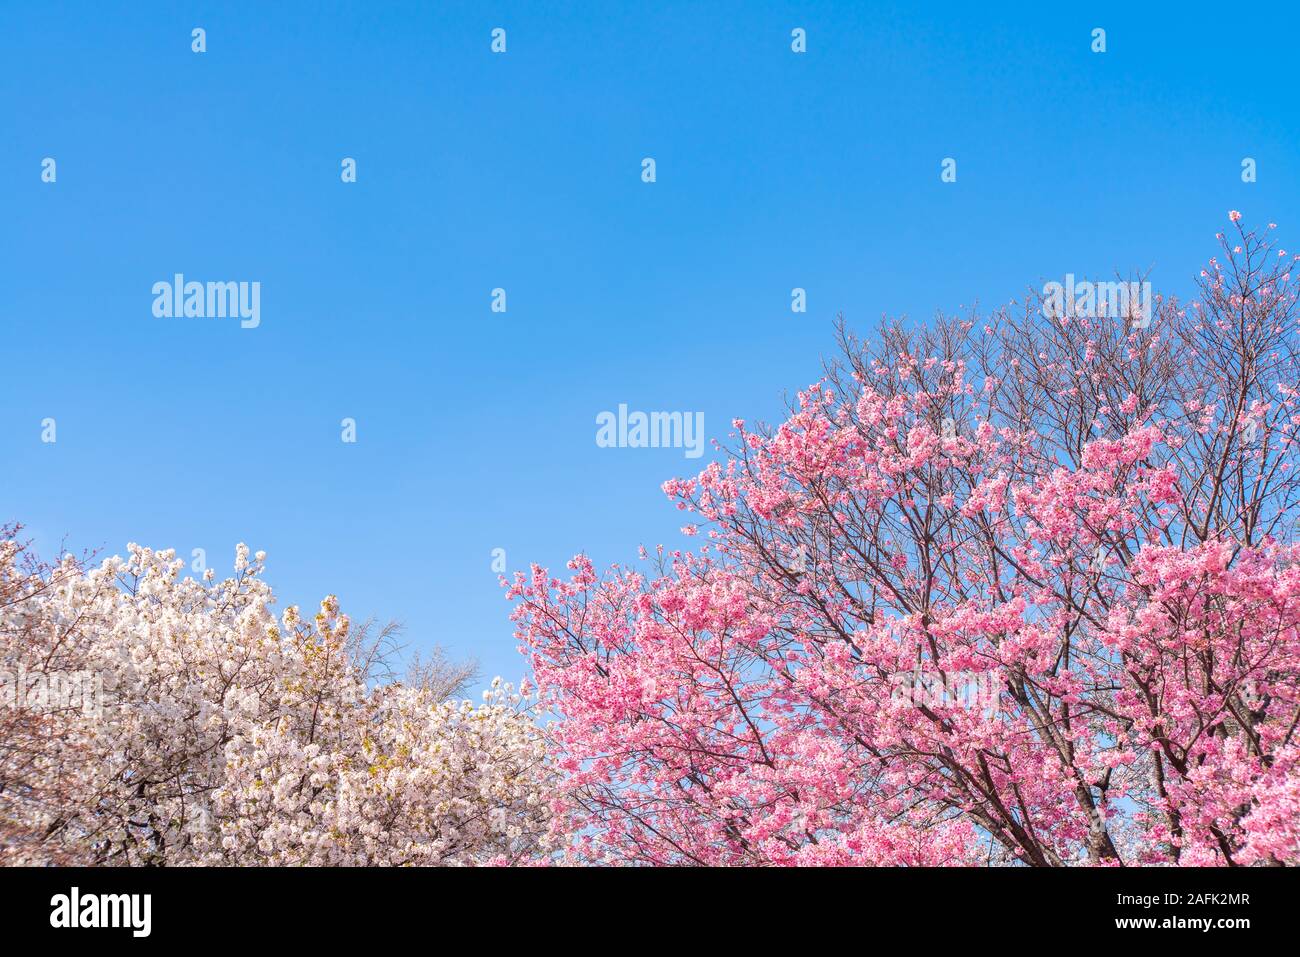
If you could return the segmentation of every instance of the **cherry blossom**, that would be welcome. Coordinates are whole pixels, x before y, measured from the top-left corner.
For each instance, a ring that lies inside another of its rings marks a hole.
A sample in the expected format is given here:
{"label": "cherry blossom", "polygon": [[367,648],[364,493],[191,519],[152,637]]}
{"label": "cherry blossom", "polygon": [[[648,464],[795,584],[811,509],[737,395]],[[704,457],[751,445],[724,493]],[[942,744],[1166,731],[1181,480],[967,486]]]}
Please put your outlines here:
{"label": "cherry blossom", "polygon": [[[1228,246],[1202,275],[1199,309],[1165,297],[1144,329],[1119,319],[1047,318],[1035,299],[987,317],[887,324],[872,343],[841,333],[841,355],[772,428],[735,423],[726,458],[663,487],[696,532],[693,551],[659,549],[635,566],[600,572],[582,555],[559,577],[535,566],[509,583],[518,633],[548,707],[560,718],[555,731],[572,860],[661,864],[1300,864],[1298,729],[1300,725],[1300,479],[1295,470],[1300,378],[1295,291],[1285,291],[1267,240],[1242,229],[1243,254]],[[900,685],[949,688],[959,675],[987,676],[994,700],[895,693]]]}
{"label": "cherry blossom", "polygon": [[7,709],[0,772],[0,858],[12,863],[391,865],[509,863],[543,857],[551,826],[547,749],[528,692],[495,682],[480,705],[443,699],[431,684],[372,683],[358,657],[350,622],[330,595],[310,619],[291,606],[273,615],[274,596],[263,579],[264,555],[238,546],[234,576],[223,581],[189,579],[173,553],[135,546],[89,570],[69,558],[57,568],[21,567],[22,547],[11,537],[0,545],[0,646],[5,664],[52,672],[87,671],[102,676],[103,700],[98,709]]}

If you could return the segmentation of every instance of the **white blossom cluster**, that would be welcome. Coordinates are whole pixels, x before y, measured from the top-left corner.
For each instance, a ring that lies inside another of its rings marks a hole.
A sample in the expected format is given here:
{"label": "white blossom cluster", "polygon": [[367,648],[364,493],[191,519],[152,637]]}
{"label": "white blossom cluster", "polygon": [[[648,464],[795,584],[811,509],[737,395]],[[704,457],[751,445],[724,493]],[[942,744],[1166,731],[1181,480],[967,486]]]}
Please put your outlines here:
{"label": "white blossom cluster", "polygon": [[497,680],[480,705],[439,700],[430,690],[396,684],[370,687],[348,644],[349,621],[330,595],[310,622],[291,606],[277,620],[271,589],[262,579],[264,555],[238,546],[234,577],[218,582],[180,577],[185,564],[173,554],[130,545],[127,558],[113,557],[85,573],[70,559],[25,591],[12,544],[0,542],[0,591],[9,582],[9,601],[0,601],[0,653],[5,663],[94,670],[103,676],[104,708],[98,713],[0,714],[0,863],[430,865],[521,861],[546,852],[551,774],[543,734],[533,721],[531,696]]}

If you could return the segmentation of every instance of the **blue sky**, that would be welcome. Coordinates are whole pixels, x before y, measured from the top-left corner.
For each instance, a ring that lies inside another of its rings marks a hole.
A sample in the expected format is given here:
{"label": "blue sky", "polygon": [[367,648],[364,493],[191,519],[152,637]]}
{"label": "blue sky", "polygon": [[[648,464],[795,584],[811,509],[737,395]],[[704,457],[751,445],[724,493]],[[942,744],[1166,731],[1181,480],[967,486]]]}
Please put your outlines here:
{"label": "blue sky", "polygon": [[[331,591],[355,617],[401,618],[416,648],[436,642],[512,679],[523,673],[490,553],[503,547],[511,572],[535,560],[554,568],[584,549],[601,564],[634,559],[638,544],[679,543],[680,517],[658,490],[662,480],[702,468],[679,449],[597,448],[595,415],[617,409],[702,411],[709,436],[724,435],[732,418],[777,418],[784,394],[815,379],[838,312],[868,333],[883,314],[918,316],[1004,302],[1049,279],[1150,269],[1157,289],[1186,293],[1233,207],[1300,248],[1300,123],[1293,69],[1297,16],[1279,8],[1248,22],[1226,7],[1181,7],[1177,17],[1127,4],[986,6],[933,4],[7,3],[0,11],[0,515],[23,520],[47,552],[61,541],[111,554],[130,540],[187,554],[197,546],[225,574],[237,540],[269,552],[269,579],[285,599],[309,606]],[[190,279],[261,282],[261,326],[245,331],[232,319],[154,318],[151,285],[180,272]],[[341,158],[357,159],[358,182],[340,182]],[[807,29],[808,53],[790,52],[792,28]],[[807,289],[807,314],[789,311],[794,286]],[[507,29],[507,53],[489,51],[492,28]],[[1107,29],[1107,53],[1090,52],[1092,28]],[[939,182],[944,157],[957,159],[957,183]],[[357,420],[357,443],[339,440],[343,417]],[[1258,182],[1241,182],[1242,158],[1257,160]],[[192,28],[207,30],[207,53],[191,52]],[[494,287],[507,289],[507,313],[490,311]],[[641,182],[642,158],[656,159],[657,183]],[[41,182],[42,158],[57,160],[57,182]],[[57,420],[57,443],[40,442],[44,418]]]}

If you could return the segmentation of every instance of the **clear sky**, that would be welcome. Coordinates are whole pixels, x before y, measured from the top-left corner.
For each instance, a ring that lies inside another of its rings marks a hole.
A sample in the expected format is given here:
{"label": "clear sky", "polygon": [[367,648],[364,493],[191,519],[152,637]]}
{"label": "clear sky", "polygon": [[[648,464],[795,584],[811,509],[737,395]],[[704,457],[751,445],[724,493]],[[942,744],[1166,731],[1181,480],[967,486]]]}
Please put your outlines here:
{"label": "clear sky", "polygon": [[[1050,279],[1149,269],[1158,290],[1187,293],[1231,207],[1300,248],[1300,119],[1295,71],[1296,7],[1179,6],[1176,14],[1129,3],[986,5],[827,3],[0,3],[0,7],[0,518],[20,518],[48,553],[61,541],[111,554],[130,542],[206,553],[220,575],[229,571],[237,540],[269,553],[268,578],[284,598],[309,606],[333,591],[352,615],[401,618],[415,647],[437,642],[512,679],[522,673],[491,555],[503,547],[509,571],[589,551],[599,564],[634,560],[638,544],[684,543],[660,482],[704,466],[678,449],[598,448],[595,415],[617,409],[703,412],[707,435],[725,435],[731,418],[775,419],[786,394],[815,379],[838,312],[865,333],[881,318],[1003,303]],[[237,319],[155,318],[151,286],[178,273],[195,280],[261,282],[260,327],[241,330]],[[791,288],[807,289],[807,313],[791,313]],[[357,160],[357,183],[341,182],[342,158]],[[1241,182],[1242,158],[1256,159],[1258,182]],[[357,442],[340,441],[342,418],[356,419]],[[807,53],[791,52],[793,28],[807,30]],[[1106,53],[1091,53],[1093,27],[1106,29]],[[945,157],[957,160],[957,182],[939,181]],[[192,28],[206,29],[206,53],[191,52]],[[506,54],[490,51],[494,27],[506,29]],[[657,182],[642,182],[642,158],[655,158]],[[492,289],[505,288],[507,312],[492,312]],[[57,442],[41,442],[44,418],[55,418]],[[56,182],[42,182],[43,158],[56,160]]]}

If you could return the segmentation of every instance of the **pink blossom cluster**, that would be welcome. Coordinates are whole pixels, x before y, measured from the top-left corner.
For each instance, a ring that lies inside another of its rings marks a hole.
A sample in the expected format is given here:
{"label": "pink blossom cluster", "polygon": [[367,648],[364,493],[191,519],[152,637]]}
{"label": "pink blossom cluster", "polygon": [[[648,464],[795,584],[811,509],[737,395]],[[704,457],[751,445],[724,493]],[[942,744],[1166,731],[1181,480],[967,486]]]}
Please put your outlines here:
{"label": "pink blossom cluster", "polygon": [[[509,583],[519,638],[534,667],[543,700],[556,714],[561,811],[575,861],[719,865],[806,864],[1300,864],[1300,555],[1296,436],[1300,423],[1296,293],[1268,239],[1242,229],[1240,243],[1206,271],[1194,307],[1161,297],[1151,324],[1046,315],[1033,300],[986,317],[888,324],[871,344],[842,333],[842,355],[773,428],[736,423],[727,457],[663,487],[704,543],[693,551],[659,549],[640,566],[600,573],[580,555],[561,579],[536,566]],[[997,700],[972,707],[959,696],[896,695],[900,677],[988,675]]]}

